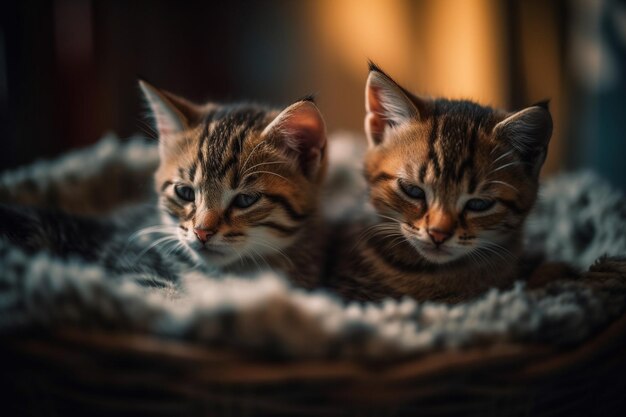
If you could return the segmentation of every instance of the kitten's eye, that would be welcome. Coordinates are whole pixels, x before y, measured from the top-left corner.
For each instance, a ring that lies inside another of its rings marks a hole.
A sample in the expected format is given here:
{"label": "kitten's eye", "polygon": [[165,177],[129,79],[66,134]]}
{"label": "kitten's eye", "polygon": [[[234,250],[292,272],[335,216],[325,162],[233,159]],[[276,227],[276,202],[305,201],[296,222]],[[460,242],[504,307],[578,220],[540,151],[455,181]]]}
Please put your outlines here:
{"label": "kitten's eye", "polygon": [[398,182],[403,192],[408,196],[414,199],[425,199],[425,193],[423,189],[417,186],[410,184],[408,184],[403,181],[399,180]]}
{"label": "kitten's eye", "polygon": [[465,208],[471,211],[480,212],[485,211],[492,207],[495,203],[495,200],[481,199],[471,199],[466,202]]}
{"label": "kitten's eye", "polygon": [[177,196],[183,200],[188,201],[190,202],[195,200],[195,193],[192,187],[181,185],[176,185],[175,188],[175,192]]}
{"label": "kitten's eye", "polygon": [[236,207],[241,208],[245,208],[249,207],[255,203],[260,199],[261,195],[259,194],[238,194],[234,199],[232,204]]}

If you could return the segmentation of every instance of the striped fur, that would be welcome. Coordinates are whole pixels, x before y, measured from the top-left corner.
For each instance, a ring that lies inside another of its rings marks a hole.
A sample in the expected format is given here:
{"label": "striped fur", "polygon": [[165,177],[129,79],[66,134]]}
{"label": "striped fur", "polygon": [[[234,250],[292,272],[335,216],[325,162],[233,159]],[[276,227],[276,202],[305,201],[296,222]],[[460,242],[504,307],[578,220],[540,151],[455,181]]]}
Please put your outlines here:
{"label": "striped fur", "polygon": [[[243,273],[264,268],[270,268],[283,272],[296,283],[309,287],[316,285],[322,260],[321,247],[323,236],[318,219],[318,197],[326,166],[326,140],[324,123],[314,103],[309,99],[303,99],[281,112],[250,104],[219,105],[211,103],[199,107],[142,82],[143,88],[155,117],[160,136],[160,165],[155,176],[160,207],[163,211],[163,224],[177,227],[179,241],[196,259],[211,267],[221,271]],[[261,197],[248,208],[237,207],[235,200],[241,194]],[[176,193],[176,186],[194,189],[195,199],[187,202]],[[213,234],[206,242],[199,238],[198,230],[208,230]]]}
{"label": "striped fur", "polygon": [[[463,100],[425,99],[410,94],[372,64],[366,92],[366,130],[371,145],[365,157],[365,174],[369,187],[370,201],[376,212],[376,220],[348,226],[341,238],[346,242],[338,244],[348,252],[340,256],[332,285],[348,298],[369,299],[409,295],[417,299],[459,301],[476,295],[491,287],[507,287],[518,275],[517,260],[520,254],[523,222],[536,199],[539,169],[544,159],[552,127],[550,115],[545,105],[539,105],[511,114]],[[493,205],[484,211],[471,210],[477,199]],[[402,190],[417,187],[423,191],[423,198],[414,198]]]}

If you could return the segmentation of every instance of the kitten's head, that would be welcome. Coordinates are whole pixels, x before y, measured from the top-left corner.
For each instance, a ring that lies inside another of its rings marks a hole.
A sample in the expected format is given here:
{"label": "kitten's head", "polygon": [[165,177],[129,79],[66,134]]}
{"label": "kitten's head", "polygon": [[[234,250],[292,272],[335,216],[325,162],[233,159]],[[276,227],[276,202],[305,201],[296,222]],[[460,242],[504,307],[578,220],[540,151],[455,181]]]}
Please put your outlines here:
{"label": "kitten's head", "polygon": [[365,128],[370,145],[365,162],[365,171],[370,189],[370,198],[381,218],[396,222],[402,235],[423,258],[435,264],[444,264],[466,257],[480,260],[484,255],[506,257],[511,244],[519,240],[523,222],[536,198],[539,172],[544,161],[552,131],[552,121],[546,102],[512,113],[481,106],[469,101],[419,98],[409,93],[372,63],[366,88],[366,109]]}
{"label": "kitten's head", "polygon": [[253,265],[264,264],[263,258],[280,252],[293,243],[309,218],[316,211],[318,191],[326,166],[326,137],[324,120],[311,99],[300,100],[280,112],[253,105],[222,105],[211,103],[199,106],[166,92],[157,89],[144,82],[139,82],[154,116],[159,135],[160,165],[156,173],[155,182],[165,224],[177,227],[177,235],[183,245],[211,266],[223,267],[239,261]]}

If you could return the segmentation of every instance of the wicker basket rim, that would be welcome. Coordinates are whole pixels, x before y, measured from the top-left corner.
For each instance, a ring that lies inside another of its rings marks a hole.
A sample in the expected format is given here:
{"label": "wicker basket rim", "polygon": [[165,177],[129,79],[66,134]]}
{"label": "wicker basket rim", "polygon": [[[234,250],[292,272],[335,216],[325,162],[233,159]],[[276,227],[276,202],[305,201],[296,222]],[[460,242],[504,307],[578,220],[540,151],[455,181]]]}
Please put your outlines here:
{"label": "wicker basket rim", "polygon": [[211,347],[179,340],[164,339],[142,334],[65,328],[43,337],[32,336],[15,338],[8,341],[11,348],[19,353],[38,358],[62,362],[70,366],[75,365],[88,356],[96,354],[105,357],[122,357],[145,361],[157,361],[161,363],[173,363],[177,367],[190,369],[203,381],[218,381],[232,383],[276,383],[294,380],[346,380],[390,384],[436,378],[460,372],[485,374],[493,371],[516,381],[529,381],[587,366],[599,358],[606,360],[607,356],[624,353],[620,348],[626,340],[626,313],[581,345],[568,349],[559,349],[539,344],[500,343],[468,349],[459,349],[428,353],[388,362],[357,361],[353,359],[264,360],[244,352],[228,348]]}

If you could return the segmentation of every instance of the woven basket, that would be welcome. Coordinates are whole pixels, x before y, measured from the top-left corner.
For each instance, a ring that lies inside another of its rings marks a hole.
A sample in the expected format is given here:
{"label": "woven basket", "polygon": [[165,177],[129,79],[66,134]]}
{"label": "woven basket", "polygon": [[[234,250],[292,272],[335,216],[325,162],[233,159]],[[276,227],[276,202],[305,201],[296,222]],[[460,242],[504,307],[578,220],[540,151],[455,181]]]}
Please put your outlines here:
{"label": "woven basket", "polygon": [[587,342],[571,350],[560,350],[539,346],[505,344],[469,350],[443,352],[386,363],[360,363],[342,360],[314,361],[270,361],[230,350],[226,351],[178,341],[165,340],[141,335],[97,332],[69,329],[46,335],[25,335],[3,341],[1,350],[3,407],[9,406],[8,415],[146,415],[307,416],[311,415],[334,416],[350,415],[393,416],[415,415],[426,416],[593,416],[624,415],[626,404],[626,315]]}

